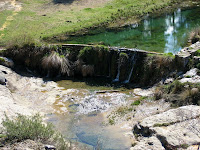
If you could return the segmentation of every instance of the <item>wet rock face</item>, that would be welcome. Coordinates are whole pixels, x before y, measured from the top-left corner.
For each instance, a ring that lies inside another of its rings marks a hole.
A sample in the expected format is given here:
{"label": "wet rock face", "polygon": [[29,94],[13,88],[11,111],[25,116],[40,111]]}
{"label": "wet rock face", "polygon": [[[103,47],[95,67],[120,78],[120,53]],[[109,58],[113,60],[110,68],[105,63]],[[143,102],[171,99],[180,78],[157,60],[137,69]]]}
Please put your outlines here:
{"label": "wet rock face", "polygon": [[[141,145],[144,147],[149,148],[149,145],[144,144],[146,140],[147,139],[151,141],[152,137],[158,139],[162,145],[163,146],[161,149],[165,148],[166,149],[173,149],[180,148],[184,145],[188,145],[188,146],[192,145],[199,144],[200,140],[200,106],[190,105],[188,106],[184,106],[176,109],[172,109],[157,115],[151,116],[144,119],[141,122],[134,126],[133,130],[134,134],[139,136],[140,138],[139,143],[132,149],[137,149],[138,147],[137,145]],[[151,145],[155,143],[153,141],[153,143]],[[147,137],[149,138],[144,138]]]}

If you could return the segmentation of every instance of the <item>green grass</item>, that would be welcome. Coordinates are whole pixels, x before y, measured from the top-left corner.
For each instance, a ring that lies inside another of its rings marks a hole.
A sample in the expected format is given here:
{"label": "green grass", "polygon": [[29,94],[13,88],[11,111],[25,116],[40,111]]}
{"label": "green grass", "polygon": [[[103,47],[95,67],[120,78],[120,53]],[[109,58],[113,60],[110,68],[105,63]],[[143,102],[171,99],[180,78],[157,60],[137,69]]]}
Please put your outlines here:
{"label": "green grass", "polygon": [[6,20],[6,18],[12,14],[12,11],[10,10],[5,10],[1,12],[0,13],[0,29]]}
{"label": "green grass", "polygon": [[[64,40],[66,33],[72,34],[76,33],[82,29],[86,29],[95,26],[101,26],[103,25],[111,27],[127,22],[140,19],[144,15],[148,13],[156,12],[158,9],[163,8],[170,4],[174,2],[174,0],[153,0],[149,1],[145,0],[114,0],[104,6],[92,8],[86,8],[82,9],[73,7],[70,10],[68,5],[65,6],[66,9],[55,8],[59,5],[50,5],[50,0],[34,0],[30,1],[26,0],[19,0],[23,3],[23,7],[22,11],[17,14],[14,19],[4,32],[5,36],[2,40],[2,46],[7,41],[22,34],[27,34],[35,39],[39,40],[59,35],[57,39]],[[0,18],[0,22],[4,22],[4,19]]]}
{"label": "green grass", "polygon": [[131,105],[131,106],[135,106],[140,105],[140,100],[138,100],[134,101]]}

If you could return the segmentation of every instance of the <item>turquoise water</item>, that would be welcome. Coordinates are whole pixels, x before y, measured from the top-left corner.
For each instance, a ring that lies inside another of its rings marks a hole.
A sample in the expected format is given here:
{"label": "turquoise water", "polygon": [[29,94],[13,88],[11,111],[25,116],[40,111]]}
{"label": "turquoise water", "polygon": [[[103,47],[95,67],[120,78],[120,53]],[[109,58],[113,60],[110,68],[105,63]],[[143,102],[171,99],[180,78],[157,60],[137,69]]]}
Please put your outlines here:
{"label": "turquoise water", "polygon": [[99,34],[76,37],[71,38],[67,43],[78,44],[76,43],[85,44],[103,42],[107,45],[120,47],[135,48],[150,51],[170,53],[169,52],[176,54],[179,51],[186,45],[188,37],[189,32],[196,27],[200,26],[200,7],[196,7],[196,8],[189,10],[182,11],[181,9],[176,10],[173,14],[167,14],[161,17],[153,18],[147,16],[140,24],[136,24],[132,25],[121,31],[107,31]]}

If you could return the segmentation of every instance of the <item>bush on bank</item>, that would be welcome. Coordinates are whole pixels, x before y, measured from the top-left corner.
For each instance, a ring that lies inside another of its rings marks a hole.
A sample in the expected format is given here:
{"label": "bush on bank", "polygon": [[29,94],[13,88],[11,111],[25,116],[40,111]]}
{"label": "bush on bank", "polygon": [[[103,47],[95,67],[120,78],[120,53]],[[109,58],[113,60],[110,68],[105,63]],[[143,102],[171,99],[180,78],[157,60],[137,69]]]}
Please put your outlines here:
{"label": "bush on bank", "polygon": [[17,115],[17,116],[14,120],[12,117],[12,119],[7,116],[5,116],[5,118],[2,123],[3,127],[3,132],[4,136],[1,137],[3,138],[0,138],[1,143],[11,143],[20,142],[28,139],[42,142],[43,143],[50,143],[54,145],[59,150],[67,150],[68,148],[64,139],[62,135],[56,131],[55,130],[52,124],[49,123],[45,124],[44,124],[40,115],[38,114],[32,116]]}

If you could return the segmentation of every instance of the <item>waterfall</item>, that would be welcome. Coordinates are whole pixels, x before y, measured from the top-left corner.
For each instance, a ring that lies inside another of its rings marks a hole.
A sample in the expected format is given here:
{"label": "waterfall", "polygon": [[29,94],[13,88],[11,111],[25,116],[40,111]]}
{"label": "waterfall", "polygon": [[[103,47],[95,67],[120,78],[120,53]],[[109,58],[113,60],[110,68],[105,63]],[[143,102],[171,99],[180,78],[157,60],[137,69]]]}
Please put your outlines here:
{"label": "waterfall", "polygon": [[134,66],[136,62],[136,58],[135,60],[136,56],[136,53],[134,53],[131,58],[131,66],[132,64],[131,70],[127,79],[128,80],[126,80],[122,83],[129,83],[130,80],[133,72]]}
{"label": "waterfall", "polygon": [[119,82],[120,72],[120,59],[119,57],[118,64],[118,70],[116,78],[112,81],[114,82]]}

